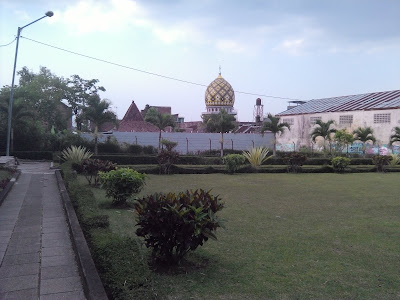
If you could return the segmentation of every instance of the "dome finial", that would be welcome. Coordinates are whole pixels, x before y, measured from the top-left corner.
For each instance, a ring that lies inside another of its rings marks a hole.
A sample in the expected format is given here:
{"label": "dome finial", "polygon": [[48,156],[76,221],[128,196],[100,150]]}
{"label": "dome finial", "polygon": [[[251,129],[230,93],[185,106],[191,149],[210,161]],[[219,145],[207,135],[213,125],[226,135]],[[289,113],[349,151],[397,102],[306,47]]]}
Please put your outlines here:
{"label": "dome finial", "polygon": [[221,73],[221,65],[219,65],[219,76],[217,77],[222,78]]}

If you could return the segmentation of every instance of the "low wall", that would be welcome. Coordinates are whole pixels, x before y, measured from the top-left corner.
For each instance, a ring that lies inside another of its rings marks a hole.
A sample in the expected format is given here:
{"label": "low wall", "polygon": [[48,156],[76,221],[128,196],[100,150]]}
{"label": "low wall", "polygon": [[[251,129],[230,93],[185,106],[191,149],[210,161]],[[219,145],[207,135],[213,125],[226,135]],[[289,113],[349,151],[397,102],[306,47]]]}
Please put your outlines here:
{"label": "low wall", "polygon": [[[179,143],[175,149],[181,154],[196,153],[200,151],[206,151],[220,148],[221,133],[168,133],[162,132],[162,138]],[[224,149],[244,150],[248,150],[253,147],[257,147],[262,146],[272,148],[273,138],[273,134],[269,133],[265,133],[264,135],[256,134],[240,134],[226,133],[224,136]],[[109,137],[115,137],[119,143],[137,144],[142,146],[151,145],[158,148],[158,143],[159,133],[155,132],[114,132],[111,134],[99,134],[99,141],[105,141]],[[87,133],[82,133],[82,137],[89,139],[93,139],[93,134]]]}

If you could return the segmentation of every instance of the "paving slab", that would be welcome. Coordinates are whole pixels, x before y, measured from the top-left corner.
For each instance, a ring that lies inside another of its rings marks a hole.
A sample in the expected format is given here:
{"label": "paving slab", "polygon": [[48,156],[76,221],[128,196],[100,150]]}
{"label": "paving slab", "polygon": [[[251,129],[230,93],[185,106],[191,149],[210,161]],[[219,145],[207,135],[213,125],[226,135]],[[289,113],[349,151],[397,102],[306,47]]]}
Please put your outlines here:
{"label": "paving slab", "polygon": [[0,300],[13,299],[85,299],[82,282],[79,273],[63,206],[54,171],[50,169],[50,163],[28,163],[23,161],[18,167],[21,174],[4,201],[0,206]]}

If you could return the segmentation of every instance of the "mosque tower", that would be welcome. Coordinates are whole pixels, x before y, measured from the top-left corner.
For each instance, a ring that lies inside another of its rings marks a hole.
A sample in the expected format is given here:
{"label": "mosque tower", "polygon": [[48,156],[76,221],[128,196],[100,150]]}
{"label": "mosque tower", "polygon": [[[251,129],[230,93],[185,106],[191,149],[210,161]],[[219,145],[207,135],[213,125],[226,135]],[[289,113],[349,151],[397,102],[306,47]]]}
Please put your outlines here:
{"label": "mosque tower", "polygon": [[206,112],[203,112],[202,115],[206,115],[215,114],[219,113],[221,110],[225,110],[228,114],[236,116],[237,112],[234,109],[235,95],[234,91],[232,87],[221,75],[221,68],[218,76],[215,80],[210,83],[206,90],[205,95]]}

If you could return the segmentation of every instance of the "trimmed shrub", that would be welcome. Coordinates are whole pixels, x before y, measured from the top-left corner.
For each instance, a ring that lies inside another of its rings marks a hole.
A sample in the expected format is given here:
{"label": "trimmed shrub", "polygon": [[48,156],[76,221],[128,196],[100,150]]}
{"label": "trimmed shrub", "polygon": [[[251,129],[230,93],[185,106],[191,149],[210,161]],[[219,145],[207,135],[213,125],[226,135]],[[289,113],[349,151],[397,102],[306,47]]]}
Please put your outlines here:
{"label": "trimmed shrub", "polygon": [[243,155],[239,154],[230,154],[223,157],[223,161],[226,167],[226,171],[227,169],[228,173],[233,174],[237,171],[239,167],[245,163],[245,158]]}
{"label": "trimmed shrub", "polygon": [[142,154],[143,152],[143,147],[141,145],[131,144],[132,145],[128,145],[126,150],[128,153],[135,154]]}
{"label": "trimmed shrub", "polygon": [[121,147],[115,138],[108,138],[105,142],[99,143],[98,144],[98,152],[101,153],[118,153],[122,152],[121,149]]}
{"label": "trimmed shrub", "polygon": [[116,169],[116,165],[109,161],[105,161],[98,159],[88,159],[83,161],[81,165],[79,165],[77,172],[80,173],[84,175],[90,185],[91,185],[93,180],[94,180],[94,185],[98,185],[99,181],[98,173],[101,172],[108,172]]}
{"label": "trimmed shrub", "polygon": [[330,165],[331,163],[331,159],[329,158],[317,157],[315,158],[307,158],[305,162],[304,161],[304,165]]}
{"label": "trimmed shrub", "polygon": [[143,146],[143,153],[146,154],[150,154],[148,155],[155,154],[158,152],[157,148],[153,147],[155,146],[147,145],[149,146]]}
{"label": "trimmed shrub", "polygon": [[11,154],[14,156],[18,158],[19,159],[41,160],[53,160],[53,153],[50,151],[15,151]]}
{"label": "trimmed shrub", "polygon": [[110,299],[131,299],[133,289],[135,292],[136,299],[155,299],[149,279],[151,276],[146,259],[140,256],[140,251],[138,243],[135,239],[127,237],[120,237],[114,234],[96,232],[91,239],[92,256],[95,261],[107,293]]}
{"label": "trimmed shrub", "polygon": [[209,191],[201,190],[181,192],[177,194],[173,193],[163,194],[154,194],[135,201],[135,207],[137,215],[137,224],[138,228],[135,234],[145,238],[146,247],[151,247],[154,260],[159,263],[172,264],[178,263],[184,256],[187,252],[192,251],[209,239],[207,238],[217,239],[213,232],[218,228],[222,226],[221,220],[215,214],[224,207],[219,196],[212,196]]}
{"label": "trimmed shrub", "polygon": [[395,167],[400,164],[400,155],[396,154],[391,154],[391,158],[390,163],[389,163],[391,167]]}
{"label": "trimmed shrub", "polygon": [[378,155],[374,155],[376,156],[373,156],[372,160],[374,163],[378,172],[383,172],[385,171],[385,167],[389,164],[392,158],[391,156]]}
{"label": "trimmed shrub", "polygon": [[146,175],[133,170],[128,168],[119,168],[121,169],[114,170],[107,172],[99,172],[100,181],[106,190],[106,196],[113,199],[112,204],[114,206],[122,206],[126,205],[126,200],[134,194],[139,192],[143,187],[145,183],[145,179]]}
{"label": "trimmed shrub", "polygon": [[374,163],[372,159],[370,158],[351,158],[351,160],[350,164],[353,165],[374,165]]}
{"label": "trimmed shrub", "polygon": [[331,162],[332,162],[332,166],[335,172],[344,172],[344,171],[348,165],[349,165],[351,160],[349,158],[343,157],[336,157],[334,158],[333,158]]}
{"label": "trimmed shrub", "polygon": [[296,152],[290,152],[292,153],[288,153],[284,158],[284,160],[287,166],[287,171],[290,173],[296,173],[301,172],[302,167],[307,158],[306,157],[304,154]]}
{"label": "trimmed shrub", "polygon": [[170,170],[171,166],[177,162],[179,158],[179,154],[178,152],[173,150],[178,144],[178,143],[164,139],[162,139],[161,142],[162,146],[166,148],[158,152],[157,159],[160,169],[160,174],[170,174]]}

